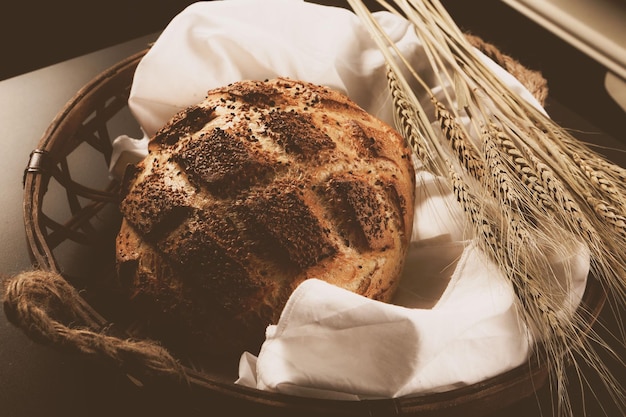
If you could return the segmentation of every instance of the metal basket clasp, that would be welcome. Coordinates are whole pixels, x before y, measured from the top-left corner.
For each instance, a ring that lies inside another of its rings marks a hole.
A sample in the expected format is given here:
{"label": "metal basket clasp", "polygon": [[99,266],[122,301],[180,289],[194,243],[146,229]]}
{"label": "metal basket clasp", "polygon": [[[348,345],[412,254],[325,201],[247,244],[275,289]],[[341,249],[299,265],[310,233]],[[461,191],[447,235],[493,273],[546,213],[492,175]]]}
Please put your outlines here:
{"label": "metal basket clasp", "polygon": [[23,186],[25,186],[26,176],[29,173],[41,173],[47,171],[48,160],[48,156],[49,152],[45,150],[40,149],[36,149],[31,152],[29,159],[28,164],[24,171],[23,178]]}

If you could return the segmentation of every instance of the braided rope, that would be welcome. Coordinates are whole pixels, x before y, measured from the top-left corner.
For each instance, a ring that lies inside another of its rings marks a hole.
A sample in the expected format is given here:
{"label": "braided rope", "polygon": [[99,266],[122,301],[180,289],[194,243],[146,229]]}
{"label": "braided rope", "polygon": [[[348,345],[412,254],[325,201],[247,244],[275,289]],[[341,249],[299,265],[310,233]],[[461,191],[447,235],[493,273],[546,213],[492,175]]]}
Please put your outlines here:
{"label": "braided rope", "polygon": [[[91,315],[84,309],[82,299],[76,290],[57,273],[39,270],[35,270],[21,273],[7,281],[5,291],[3,304],[5,313],[10,322],[22,329],[32,339],[43,344],[49,344],[73,351],[106,359],[134,376],[165,377],[186,380],[184,369],[165,349],[154,342],[119,338],[78,326],[80,322],[85,323]],[[72,323],[72,328],[62,323]]]}

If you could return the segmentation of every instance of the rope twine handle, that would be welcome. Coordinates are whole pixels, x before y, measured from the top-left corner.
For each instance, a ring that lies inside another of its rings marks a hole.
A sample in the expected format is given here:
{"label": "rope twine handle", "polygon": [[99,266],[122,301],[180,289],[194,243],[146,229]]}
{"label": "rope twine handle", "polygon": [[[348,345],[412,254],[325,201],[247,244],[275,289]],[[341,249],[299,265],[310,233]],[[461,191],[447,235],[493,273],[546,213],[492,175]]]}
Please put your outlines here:
{"label": "rope twine handle", "polygon": [[5,314],[10,322],[23,330],[31,339],[42,344],[50,344],[71,351],[102,358],[114,364],[135,377],[152,377],[185,380],[186,376],[183,367],[170,354],[167,350],[155,342],[120,338],[79,326],[77,323],[89,322],[90,315],[84,307],[84,301],[76,289],[57,273],[48,271],[36,270],[21,273],[7,281],[3,303]]}

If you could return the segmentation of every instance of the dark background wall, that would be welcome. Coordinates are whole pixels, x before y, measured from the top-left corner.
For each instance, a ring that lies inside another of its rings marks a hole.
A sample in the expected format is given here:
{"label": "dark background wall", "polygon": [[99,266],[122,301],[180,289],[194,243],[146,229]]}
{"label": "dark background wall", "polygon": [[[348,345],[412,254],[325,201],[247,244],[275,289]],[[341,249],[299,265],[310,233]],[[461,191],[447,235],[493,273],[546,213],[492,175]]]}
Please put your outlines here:
{"label": "dark background wall", "polygon": [[0,18],[0,43],[1,49],[0,80],[58,62],[162,29],[172,17],[193,1],[186,0],[159,1],[135,0],[80,1],[72,0],[43,1],[42,0],[13,2],[10,8],[5,2]]}
{"label": "dark background wall", "polygon": [[[174,16],[195,1],[186,0],[151,1],[147,0],[121,0],[91,1],[65,0],[47,1],[37,0],[12,2],[10,8],[4,3],[0,15],[0,79],[4,79],[92,51],[163,29]],[[345,1],[321,0],[316,3],[348,6]],[[376,1],[365,1],[369,6]]]}

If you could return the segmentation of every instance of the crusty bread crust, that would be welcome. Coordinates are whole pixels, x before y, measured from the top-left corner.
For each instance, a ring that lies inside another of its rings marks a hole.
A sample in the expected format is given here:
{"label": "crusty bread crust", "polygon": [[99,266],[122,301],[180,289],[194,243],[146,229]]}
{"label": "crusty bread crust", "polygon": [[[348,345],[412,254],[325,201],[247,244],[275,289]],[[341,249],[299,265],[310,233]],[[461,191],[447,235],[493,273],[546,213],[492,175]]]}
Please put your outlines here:
{"label": "crusty bread crust", "polygon": [[129,169],[123,183],[121,208],[123,223],[117,239],[117,261],[119,275],[134,302],[163,342],[212,351],[226,349],[258,349],[267,325],[276,321],[289,295],[304,279],[317,278],[377,300],[388,301],[396,288],[408,247],[412,228],[415,178],[409,149],[400,134],[335,90],[299,81],[280,78],[267,81],[243,81],[210,91],[204,101],[179,113],[150,140],[148,156],[138,165]]}

